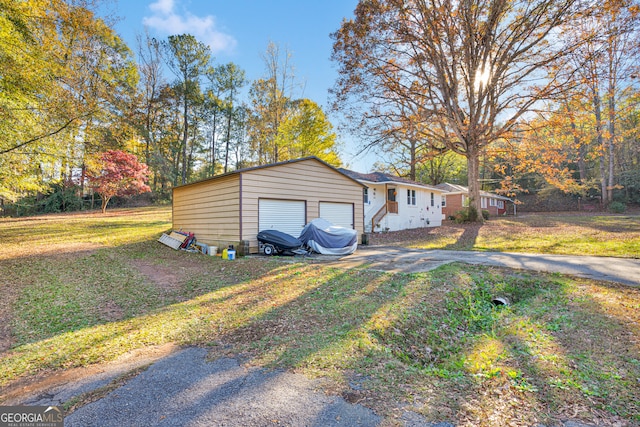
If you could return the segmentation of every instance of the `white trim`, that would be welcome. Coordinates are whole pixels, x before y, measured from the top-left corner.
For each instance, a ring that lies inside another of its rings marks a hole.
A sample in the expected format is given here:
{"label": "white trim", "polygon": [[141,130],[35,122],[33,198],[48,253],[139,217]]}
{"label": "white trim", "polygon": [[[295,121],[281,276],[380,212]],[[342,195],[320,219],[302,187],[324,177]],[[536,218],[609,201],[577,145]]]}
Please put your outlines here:
{"label": "white trim", "polygon": [[357,179],[358,182],[364,185],[384,185],[384,184],[397,186],[416,187],[414,188],[427,189],[436,192],[450,194],[446,191],[438,188],[425,185],[409,183],[398,181],[383,181],[379,182],[364,180]]}

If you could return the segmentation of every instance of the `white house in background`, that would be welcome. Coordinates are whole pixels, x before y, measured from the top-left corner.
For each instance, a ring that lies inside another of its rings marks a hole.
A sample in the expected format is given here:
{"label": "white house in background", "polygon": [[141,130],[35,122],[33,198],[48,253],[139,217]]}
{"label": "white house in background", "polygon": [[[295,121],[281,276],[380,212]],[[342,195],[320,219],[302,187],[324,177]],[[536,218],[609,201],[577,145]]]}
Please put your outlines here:
{"label": "white house in background", "polygon": [[445,191],[437,188],[381,172],[377,172],[365,174],[340,168],[339,171],[365,185],[363,197],[364,207],[364,232],[396,231],[415,228],[440,226],[443,220],[442,207],[442,196]]}

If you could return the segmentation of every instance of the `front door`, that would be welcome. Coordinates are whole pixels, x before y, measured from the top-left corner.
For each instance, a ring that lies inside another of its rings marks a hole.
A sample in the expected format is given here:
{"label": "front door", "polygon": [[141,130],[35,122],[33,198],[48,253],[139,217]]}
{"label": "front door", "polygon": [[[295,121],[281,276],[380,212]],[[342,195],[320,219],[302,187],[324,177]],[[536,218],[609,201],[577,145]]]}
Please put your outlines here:
{"label": "front door", "polygon": [[398,204],[396,200],[397,194],[397,190],[394,188],[388,188],[387,191],[387,209],[388,213],[392,213],[394,214],[398,213]]}

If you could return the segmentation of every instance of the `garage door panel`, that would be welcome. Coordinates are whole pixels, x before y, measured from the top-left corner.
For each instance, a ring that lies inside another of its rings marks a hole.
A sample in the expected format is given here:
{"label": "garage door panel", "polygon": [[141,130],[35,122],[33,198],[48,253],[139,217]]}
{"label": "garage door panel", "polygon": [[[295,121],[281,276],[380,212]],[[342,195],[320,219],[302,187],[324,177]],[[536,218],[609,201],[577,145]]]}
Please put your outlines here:
{"label": "garage door panel", "polygon": [[259,199],[259,231],[268,230],[278,230],[284,232],[293,236],[298,237],[306,222],[306,204],[304,201],[292,200],[266,199]]}
{"label": "garage door panel", "polygon": [[353,229],[354,228],[354,206],[350,203],[326,202],[320,202],[319,206],[320,218],[327,220],[335,225]]}

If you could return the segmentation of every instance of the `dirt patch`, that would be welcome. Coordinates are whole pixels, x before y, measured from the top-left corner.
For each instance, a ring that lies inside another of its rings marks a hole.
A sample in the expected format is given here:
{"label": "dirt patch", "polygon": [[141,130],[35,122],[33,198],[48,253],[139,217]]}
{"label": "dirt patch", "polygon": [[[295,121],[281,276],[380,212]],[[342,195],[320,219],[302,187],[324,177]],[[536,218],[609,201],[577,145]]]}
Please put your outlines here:
{"label": "dirt patch", "polygon": [[123,309],[113,301],[107,301],[106,303],[99,307],[99,311],[101,314],[101,318],[107,321],[117,321],[123,319],[125,314]]}
{"label": "dirt patch", "polygon": [[147,261],[139,260],[134,260],[131,263],[141,274],[160,289],[169,292],[177,290],[181,288],[188,278],[186,274],[187,267],[176,267],[153,264]]}

